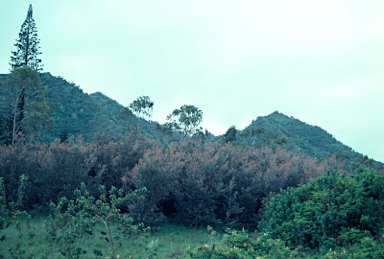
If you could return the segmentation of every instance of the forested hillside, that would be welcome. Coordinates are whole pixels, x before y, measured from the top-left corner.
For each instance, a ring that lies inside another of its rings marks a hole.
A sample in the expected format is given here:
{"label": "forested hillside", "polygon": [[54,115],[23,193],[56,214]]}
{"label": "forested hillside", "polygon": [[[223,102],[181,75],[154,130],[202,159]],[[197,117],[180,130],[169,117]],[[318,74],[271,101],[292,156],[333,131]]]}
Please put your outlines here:
{"label": "forested hillside", "polygon": [[[51,109],[51,114],[55,121],[54,130],[50,135],[50,140],[53,140],[53,137],[66,137],[62,135],[72,135],[77,136],[81,135],[86,139],[90,140],[96,131],[103,129],[107,132],[111,132],[111,128],[119,129],[115,118],[105,114],[100,105],[90,96],[82,91],[79,87],[74,84],[71,84],[61,78],[57,78],[48,73],[42,74],[43,84],[45,85],[47,93],[47,100]],[[103,127],[99,128],[101,124]]]}
{"label": "forested hillside", "polygon": [[43,82],[47,90],[47,96],[55,122],[54,132],[50,133],[50,140],[59,137],[64,133],[69,136],[73,135],[75,136],[82,135],[88,142],[94,138],[96,133],[104,132],[112,137],[122,133],[128,129],[131,130],[138,124],[138,119],[143,126],[140,128],[145,132],[154,132],[155,125],[136,117],[133,113],[127,117],[121,118],[120,113],[124,107],[101,93],[88,94],[84,93],[79,86],[68,82],[62,78],[52,76],[49,72],[42,75]]}
{"label": "forested hillside", "polygon": [[[124,106],[106,96],[102,93],[98,92],[90,94],[84,93],[79,86],[60,77],[53,76],[49,73],[43,73],[41,77],[46,90],[46,96],[54,123],[53,130],[48,132],[43,139],[47,141],[52,141],[56,138],[64,138],[82,135],[87,142],[93,140],[98,133],[106,133],[110,138],[121,134],[126,134],[139,126],[142,133],[149,134],[156,139],[163,139],[166,135],[170,135],[170,131],[164,131],[158,123],[145,120],[136,116],[127,108],[128,114],[122,112]],[[243,143],[256,147],[269,147],[278,146],[290,150],[297,149],[310,157],[323,158],[335,154],[338,159],[346,160],[348,165],[356,168],[363,164],[379,169],[384,165],[356,152],[351,148],[337,140],[330,134],[318,126],[313,126],[277,111],[267,116],[259,116],[248,126],[243,130],[235,130],[233,138],[239,144]],[[5,81],[7,75],[2,74],[0,78],[0,84]],[[226,135],[216,137],[216,141],[222,141]]]}
{"label": "forested hillside", "polygon": [[[140,130],[145,133],[149,133],[155,137],[160,137],[160,133],[156,128],[156,123],[146,121],[140,118],[136,117],[133,113],[129,113],[128,116],[121,116],[121,112],[124,107],[118,103],[99,92],[91,94],[84,93],[80,87],[73,83],[71,83],[60,77],[53,76],[49,73],[42,73],[41,78],[46,90],[46,96],[50,111],[50,116],[54,119],[53,129],[46,132],[43,138],[44,141],[52,141],[56,138],[66,138],[72,136],[78,137],[80,134],[87,141],[93,140],[97,134],[103,132],[112,137],[135,129],[140,119]],[[7,75],[2,74],[0,77],[0,84],[5,82]]]}
{"label": "forested hillside", "polygon": [[267,142],[284,145],[290,148],[298,148],[310,156],[323,157],[333,153],[344,153],[344,155],[353,157],[354,158],[357,154],[349,147],[336,140],[333,136],[324,130],[317,126],[313,126],[292,117],[283,114],[276,111],[276,112],[264,117],[260,116],[241,132],[241,136],[246,137],[247,142],[254,145],[261,145]]}
{"label": "forested hillside", "polygon": [[353,150],[353,149],[337,140],[330,134],[318,126],[312,126],[295,118],[282,114],[277,111],[267,116],[260,116],[247,127],[243,130],[239,132],[238,143],[244,142],[250,145],[258,147],[265,146],[276,146],[283,147],[290,150],[297,149],[310,157],[324,158],[331,155],[335,155],[337,159],[344,160],[346,165],[345,169],[355,169],[362,165],[369,166],[380,170],[384,167],[383,163],[375,161]]}

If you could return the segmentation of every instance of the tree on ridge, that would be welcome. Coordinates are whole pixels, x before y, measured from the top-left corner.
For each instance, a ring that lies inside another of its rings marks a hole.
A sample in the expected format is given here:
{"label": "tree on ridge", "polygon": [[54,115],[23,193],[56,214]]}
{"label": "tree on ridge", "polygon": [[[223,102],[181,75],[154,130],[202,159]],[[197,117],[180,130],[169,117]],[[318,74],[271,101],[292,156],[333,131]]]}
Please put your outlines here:
{"label": "tree on ridge", "polygon": [[174,129],[180,131],[186,135],[191,136],[202,131],[202,129],[200,126],[202,122],[203,112],[195,106],[191,105],[183,105],[179,109],[175,109],[171,114],[167,116],[167,124]]}
{"label": "tree on ridge", "polygon": [[139,97],[135,100],[129,105],[130,110],[137,116],[139,117],[138,119],[137,130],[139,133],[140,129],[141,119],[146,120],[150,118],[152,116],[154,103],[148,96],[142,96],[140,97]]}
{"label": "tree on ridge", "polygon": [[39,45],[40,41],[38,37],[36,25],[33,16],[33,12],[32,5],[30,5],[27,14],[27,16],[21,27],[19,34],[19,38],[14,45],[16,47],[16,51],[12,51],[11,61],[10,64],[13,69],[18,67],[27,66],[38,71],[38,72],[42,70],[41,58],[40,60],[37,55],[43,54],[39,51],[40,47]]}

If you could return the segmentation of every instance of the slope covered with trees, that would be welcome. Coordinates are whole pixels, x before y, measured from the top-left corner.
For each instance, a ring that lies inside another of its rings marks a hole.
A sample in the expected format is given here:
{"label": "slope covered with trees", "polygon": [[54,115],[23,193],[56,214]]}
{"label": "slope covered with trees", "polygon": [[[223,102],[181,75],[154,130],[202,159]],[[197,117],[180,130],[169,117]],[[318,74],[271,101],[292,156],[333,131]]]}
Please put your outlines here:
{"label": "slope covered with trees", "polygon": [[[172,135],[174,140],[180,139],[180,131],[174,131],[178,128],[168,123],[163,125],[137,117],[129,107],[125,107],[99,92],[91,94],[84,93],[79,86],[69,82],[62,78],[53,76],[49,73],[42,73],[41,75],[51,116],[54,122],[52,130],[45,132],[43,141],[52,141],[56,138],[66,139],[72,135],[76,137],[82,135],[87,142],[94,139],[98,133],[104,132],[110,137],[114,137],[120,134],[125,134],[139,129],[142,133],[151,135],[155,139],[163,140]],[[310,157],[324,158],[335,154],[338,160],[346,161],[346,169],[357,169],[361,164],[382,171],[383,164],[375,161],[353,150],[337,140],[329,133],[317,126],[313,126],[294,118],[278,112],[275,112],[267,116],[256,118],[248,127],[240,131],[233,127],[228,130],[226,134],[215,138],[208,131],[204,134],[199,130],[199,134],[207,140],[216,140],[222,142],[234,141],[239,144],[244,144],[255,147],[278,147],[290,150],[297,149]],[[7,75],[0,75],[0,85],[5,83]]]}
{"label": "slope covered with trees", "polygon": [[352,149],[338,141],[329,133],[317,126],[310,125],[292,117],[283,114],[276,111],[276,112],[264,117],[259,117],[255,120],[246,128],[241,133],[247,142],[254,145],[271,142],[277,144],[281,143],[289,147],[298,148],[308,155],[319,157],[324,157],[333,153],[343,152],[345,155],[355,157],[356,155]]}
{"label": "slope covered with trees", "polygon": [[[383,170],[384,164],[369,158],[353,150],[353,149],[337,140],[333,136],[323,129],[317,126],[313,126],[294,118],[283,114],[277,111],[267,116],[260,116],[247,127],[243,130],[238,132],[235,138],[238,143],[245,143],[252,146],[259,147],[266,146],[277,147],[283,147],[289,150],[297,149],[307,155],[312,157],[323,158],[333,155],[340,161],[345,161],[345,165],[344,169],[349,170],[354,170],[362,166],[367,166],[379,170]],[[231,130],[227,130],[227,137]]]}
{"label": "slope covered with trees", "polygon": [[[46,90],[46,99],[49,106],[50,114],[54,122],[53,130],[45,132],[44,141],[52,141],[56,138],[66,138],[73,135],[76,137],[82,135],[86,141],[91,141],[98,133],[105,132],[110,137],[136,130],[140,127],[140,131],[145,134],[149,134],[156,139],[163,139],[171,134],[175,136],[181,134],[173,131],[177,128],[169,123],[163,125],[137,117],[129,107],[125,107],[99,92],[91,94],[84,93],[79,86],[69,82],[62,78],[53,76],[49,73],[42,73],[41,77]],[[290,150],[297,149],[301,152],[312,157],[323,158],[335,154],[339,160],[346,160],[349,167],[357,168],[362,164],[380,170],[384,165],[356,152],[336,139],[329,133],[317,126],[313,126],[294,118],[278,112],[275,112],[267,116],[259,117],[243,130],[237,130],[232,126],[225,135],[214,138],[218,141],[223,142],[234,141],[239,144],[244,144],[256,147],[280,147]],[[0,85],[5,82],[7,75],[0,75]],[[212,140],[213,136],[207,132],[205,136]],[[173,137],[173,139],[179,139],[179,137]]]}
{"label": "slope covered with trees", "polygon": [[[66,138],[72,135],[76,137],[82,135],[86,141],[91,141],[98,133],[105,132],[111,137],[126,132],[127,129],[134,130],[138,124],[138,120],[142,120],[142,131],[156,133],[155,128],[156,124],[137,118],[132,112],[127,118],[123,118],[119,115],[124,107],[101,93],[88,94],[83,92],[81,88],[73,83],[71,83],[60,77],[52,76],[49,72],[41,74],[43,84],[46,89],[46,97],[51,111],[51,115],[55,121],[53,131],[46,133],[45,141],[52,141],[56,138]],[[0,79],[5,78],[3,75]]]}
{"label": "slope covered with trees", "polygon": [[119,130],[116,119],[105,112],[101,105],[99,105],[97,101],[89,95],[83,92],[79,87],[72,83],[69,83],[61,78],[54,77],[48,73],[44,73],[42,76],[44,84],[47,89],[47,99],[51,108],[52,115],[55,119],[54,131],[50,135],[48,139],[52,141],[54,138],[63,137],[63,135],[71,136],[72,135],[77,136],[82,135],[86,140],[91,140],[96,132],[103,130],[108,133]]}

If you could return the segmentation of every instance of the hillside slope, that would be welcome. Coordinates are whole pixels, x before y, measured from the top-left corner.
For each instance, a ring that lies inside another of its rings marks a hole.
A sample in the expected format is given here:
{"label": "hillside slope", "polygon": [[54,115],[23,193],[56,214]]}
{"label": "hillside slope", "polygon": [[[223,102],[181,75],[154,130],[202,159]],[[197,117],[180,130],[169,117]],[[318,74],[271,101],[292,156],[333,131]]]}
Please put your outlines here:
{"label": "hillside slope", "polygon": [[99,92],[91,94],[84,93],[77,85],[68,82],[62,78],[53,76],[49,73],[43,73],[42,78],[43,82],[47,89],[47,99],[50,105],[52,114],[55,120],[54,130],[49,139],[58,138],[64,131],[69,136],[73,135],[76,136],[82,135],[87,140],[93,139],[97,133],[104,132],[112,137],[134,129],[139,125],[142,132],[151,134],[155,137],[160,137],[159,133],[156,129],[156,123],[143,120],[132,114],[123,118],[118,115],[124,107],[110,98]]}
{"label": "hillside slope", "polygon": [[283,114],[276,111],[267,116],[260,116],[242,131],[239,132],[237,142],[255,146],[282,146],[288,149],[296,149],[312,157],[323,158],[332,155],[336,155],[336,159],[345,161],[345,169],[350,170],[355,170],[361,166],[365,167],[374,168],[380,171],[384,169],[384,164],[369,158],[365,155],[358,153],[348,146],[340,142],[325,130],[317,126],[313,126],[294,118]]}
{"label": "hillside slope", "polygon": [[[158,130],[156,122],[142,120],[130,113],[126,116],[121,117],[120,112],[124,107],[117,102],[99,92],[91,94],[84,93],[79,86],[69,82],[62,78],[53,76],[49,73],[42,73],[42,80],[47,90],[47,99],[51,109],[51,116],[55,119],[54,130],[45,137],[46,142],[64,136],[77,136],[81,135],[88,141],[93,140],[98,132],[105,132],[108,136],[113,137],[119,134],[124,134],[139,127],[142,132],[150,135],[156,139],[163,139],[165,134]],[[278,112],[275,112],[267,116],[259,117],[237,135],[237,142],[257,147],[268,146],[281,146],[288,149],[296,149],[312,157],[323,158],[335,153],[339,158],[348,160],[350,164],[357,162],[361,164],[374,164],[383,167],[383,163],[377,163],[365,156],[361,155],[337,140],[330,134],[318,126],[313,126],[294,118]],[[6,79],[6,75],[0,75],[0,83]],[[216,140],[221,140],[224,136],[217,136]]]}
{"label": "hillside slope", "polygon": [[41,74],[43,83],[46,87],[47,100],[51,109],[51,116],[55,119],[54,130],[49,135],[50,140],[59,137],[63,134],[67,134],[69,136],[74,135],[75,137],[82,135],[87,140],[92,139],[95,132],[102,130],[108,133],[113,133],[114,129],[118,128],[116,119],[105,112],[95,99],[85,93],[76,85],[68,82],[62,78],[53,76],[49,73]]}
{"label": "hillside slope", "polygon": [[339,153],[341,152],[348,156],[355,157],[356,153],[349,147],[336,140],[333,136],[318,126],[313,126],[292,117],[282,114],[277,111],[267,116],[259,117],[255,120],[241,133],[250,144],[251,140],[254,144],[271,143],[283,144],[289,147],[298,148],[308,155],[318,157],[323,157],[333,153]]}

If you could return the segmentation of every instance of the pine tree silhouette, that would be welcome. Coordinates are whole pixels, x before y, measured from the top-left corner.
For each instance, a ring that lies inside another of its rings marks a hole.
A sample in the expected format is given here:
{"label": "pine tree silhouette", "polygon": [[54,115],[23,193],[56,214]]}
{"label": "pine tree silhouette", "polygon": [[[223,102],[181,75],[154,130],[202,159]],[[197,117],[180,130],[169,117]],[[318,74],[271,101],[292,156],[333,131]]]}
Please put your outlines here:
{"label": "pine tree silhouette", "polygon": [[11,61],[10,64],[12,69],[17,67],[28,66],[38,71],[42,71],[42,67],[41,60],[37,56],[41,54],[39,45],[40,41],[37,34],[37,30],[35,22],[33,18],[33,14],[32,5],[30,5],[28,11],[27,16],[21,27],[19,34],[19,38],[14,45],[16,47],[16,51],[12,51]]}

